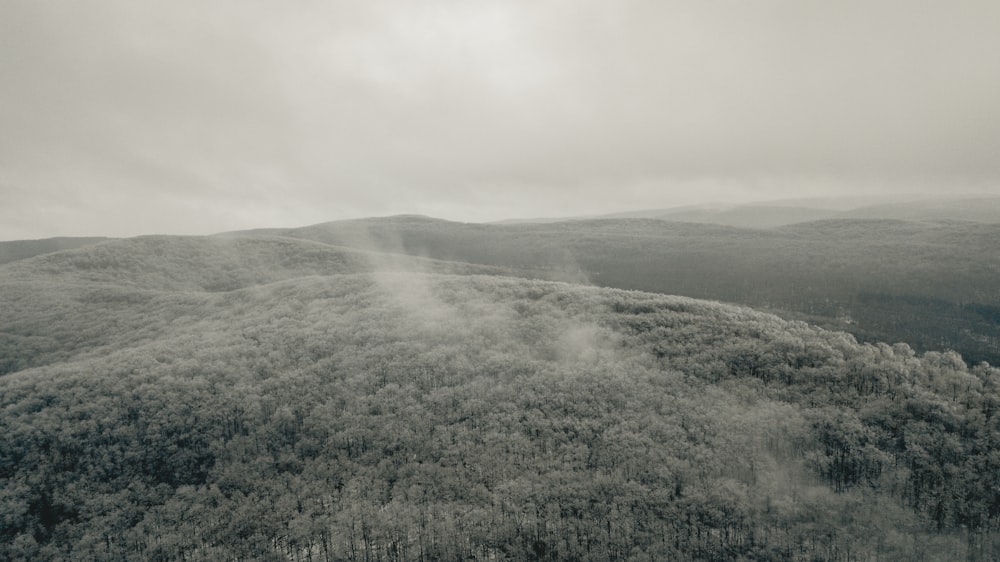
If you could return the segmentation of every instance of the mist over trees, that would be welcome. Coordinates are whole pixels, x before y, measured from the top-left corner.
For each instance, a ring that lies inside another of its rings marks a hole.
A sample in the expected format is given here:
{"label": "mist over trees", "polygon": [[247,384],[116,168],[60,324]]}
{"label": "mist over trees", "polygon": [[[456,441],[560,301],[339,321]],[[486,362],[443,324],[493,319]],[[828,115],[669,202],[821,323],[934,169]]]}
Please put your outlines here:
{"label": "mist over trees", "polygon": [[954,352],[915,353],[907,344],[860,344],[851,336],[739,307],[685,298],[503,276],[476,266],[337,248],[316,242],[261,236],[231,238],[139,238],[31,258],[0,267],[0,319],[4,376],[0,377],[0,551],[4,559],[187,560],[758,560],[993,559],[1000,555],[998,421],[1000,371],[985,364],[970,367]]}
{"label": "mist over trees", "polygon": [[648,219],[612,219],[520,224],[464,224],[419,217],[394,217],[336,222],[273,232],[281,235],[333,244],[510,268],[520,275],[732,302],[770,310],[787,319],[803,320],[831,329],[848,331],[863,341],[906,342],[919,351],[954,349],[971,362],[1000,363],[998,280],[1000,276],[1000,223],[961,221],[927,222],[846,218],[805,222],[768,230]]}

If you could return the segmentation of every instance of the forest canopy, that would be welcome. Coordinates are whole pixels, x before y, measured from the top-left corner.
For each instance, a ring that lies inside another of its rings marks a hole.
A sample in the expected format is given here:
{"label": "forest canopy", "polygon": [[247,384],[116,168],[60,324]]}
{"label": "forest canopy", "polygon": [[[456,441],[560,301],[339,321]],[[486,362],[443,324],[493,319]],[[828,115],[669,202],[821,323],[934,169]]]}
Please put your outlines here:
{"label": "forest canopy", "polygon": [[1000,371],[984,363],[970,366],[955,351],[916,352],[906,344],[860,343],[852,336],[736,306],[681,297],[511,276],[510,264],[474,265],[356,249],[265,233],[231,237],[144,237],[43,255],[0,266],[0,425],[0,558],[126,560],[988,560],[1000,557],[1000,420]]}

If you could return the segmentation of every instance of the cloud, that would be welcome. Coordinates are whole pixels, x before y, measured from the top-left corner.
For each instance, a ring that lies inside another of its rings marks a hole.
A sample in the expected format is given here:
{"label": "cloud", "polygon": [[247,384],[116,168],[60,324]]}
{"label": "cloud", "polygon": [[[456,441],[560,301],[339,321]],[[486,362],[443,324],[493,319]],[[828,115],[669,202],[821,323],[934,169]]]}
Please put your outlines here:
{"label": "cloud", "polygon": [[0,6],[0,198],[1,237],[62,234],[136,234],[142,232],[202,232],[270,224],[295,224],[353,216],[416,212],[469,220],[611,211],[697,202],[869,191],[873,186],[900,193],[950,188],[997,191],[1000,177],[1000,69],[992,55],[1000,49],[1000,5],[989,1],[755,2],[549,1],[303,2],[293,7],[255,1],[146,3],[109,0],[86,4],[15,0]]}

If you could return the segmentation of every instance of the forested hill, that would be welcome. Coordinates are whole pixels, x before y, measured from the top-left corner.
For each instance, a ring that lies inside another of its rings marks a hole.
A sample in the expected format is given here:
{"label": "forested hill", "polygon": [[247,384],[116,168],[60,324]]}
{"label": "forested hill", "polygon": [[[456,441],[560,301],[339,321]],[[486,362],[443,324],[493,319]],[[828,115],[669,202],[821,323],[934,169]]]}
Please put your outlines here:
{"label": "forested hill", "polygon": [[390,254],[315,242],[308,240],[261,235],[253,236],[146,236],[109,242],[72,251],[55,252],[10,264],[0,270],[0,281],[34,283],[40,281],[97,284],[170,291],[225,291],[304,276],[398,270],[466,274],[503,274],[509,270],[502,268]]}
{"label": "forested hill", "polygon": [[671,296],[485,274],[471,266],[360,252],[257,234],[253,239],[145,237],[0,265],[0,329],[12,346],[0,352],[9,372],[0,378],[0,560],[991,560],[1000,556],[1000,455],[1000,371],[983,365],[970,368],[954,353],[915,354],[907,345],[860,344],[850,336],[738,307]]}
{"label": "forested hill", "polygon": [[276,235],[433,258],[514,268],[524,275],[562,275],[567,280],[586,280],[596,285],[719,300],[769,309],[787,318],[806,320],[828,328],[846,330],[866,341],[905,341],[918,350],[957,349],[968,361],[1000,363],[1000,224],[962,221],[926,222],[896,220],[834,219],[810,222],[766,230],[644,219],[586,220],[539,224],[468,224],[411,216],[328,223],[297,229],[270,231]]}
{"label": "forested hill", "polygon": [[157,338],[164,328],[151,321],[162,307],[178,315],[198,314],[175,302],[176,293],[221,292],[307,276],[398,271],[417,271],[462,274],[504,274],[505,269],[342,248],[310,241],[262,236],[233,238],[205,237],[148,236],[93,245],[71,251],[55,252],[0,266],[0,374],[63,359],[79,352],[102,355],[111,344],[110,337],[120,331],[131,339]]}
{"label": "forested hill", "polygon": [[24,240],[0,241],[0,264],[11,262],[53,252],[83,247],[100,243],[109,240],[109,238],[97,237],[59,237],[35,240]]}

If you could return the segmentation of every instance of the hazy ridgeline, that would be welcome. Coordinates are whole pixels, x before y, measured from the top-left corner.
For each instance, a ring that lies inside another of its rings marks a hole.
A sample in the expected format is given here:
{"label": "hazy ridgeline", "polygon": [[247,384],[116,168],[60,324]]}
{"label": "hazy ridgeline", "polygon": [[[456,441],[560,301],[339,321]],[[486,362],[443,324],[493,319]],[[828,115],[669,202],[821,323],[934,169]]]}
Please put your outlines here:
{"label": "hazy ridgeline", "polygon": [[[970,366],[955,352],[970,333],[985,358],[998,320],[997,226],[970,222],[933,223],[834,220],[763,230],[633,219],[546,224],[474,225],[403,217],[208,237],[141,237],[39,255],[0,265],[0,463],[0,558],[15,560],[992,560],[1000,557],[1000,371],[983,363]],[[751,303],[830,322],[891,343],[859,343],[853,336],[718,302],[584,285],[601,285]]]}
{"label": "hazy ridgeline", "polygon": [[584,220],[553,223],[491,225],[455,223],[416,216],[331,223],[273,233],[321,242],[509,268],[522,275],[732,302],[770,310],[788,319],[801,319],[832,329],[845,330],[866,341],[906,342],[919,351],[955,349],[970,362],[1000,362],[1000,222],[834,219],[787,225],[772,229],[737,228],[723,225],[643,219]]}

